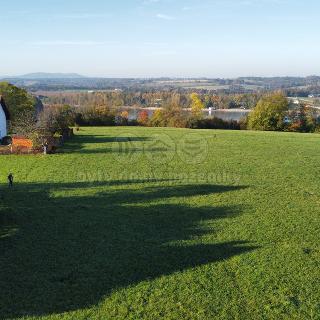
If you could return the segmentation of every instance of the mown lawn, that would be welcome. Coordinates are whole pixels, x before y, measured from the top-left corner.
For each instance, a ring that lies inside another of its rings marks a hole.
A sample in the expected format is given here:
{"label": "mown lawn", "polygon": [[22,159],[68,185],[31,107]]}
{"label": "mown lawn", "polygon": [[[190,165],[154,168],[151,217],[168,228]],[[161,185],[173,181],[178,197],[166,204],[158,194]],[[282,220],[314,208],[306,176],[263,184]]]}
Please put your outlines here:
{"label": "mown lawn", "polygon": [[[0,319],[242,319],[320,319],[320,136],[304,134],[220,131],[193,131],[181,129],[119,128],[84,128],[58,154],[45,156],[1,156],[0,217]],[[4,182],[10,170],[15,174],[15,186],[11,191]]]}

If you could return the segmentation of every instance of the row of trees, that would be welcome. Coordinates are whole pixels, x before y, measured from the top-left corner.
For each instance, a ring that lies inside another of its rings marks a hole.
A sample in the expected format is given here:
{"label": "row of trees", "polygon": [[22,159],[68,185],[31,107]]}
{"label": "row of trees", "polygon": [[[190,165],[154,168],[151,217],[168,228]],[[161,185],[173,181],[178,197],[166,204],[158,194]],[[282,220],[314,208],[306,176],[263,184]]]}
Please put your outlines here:
{"label": "row of trees", "polygon": [[250,114],[247,120],[247,129],[267,131],[284,131],[307,132],[312,132],[319,131],[320,127],[319,118],[315,110],[302,105],[297,108],[290,110],[288,100],[282,92],[276,92],[264,95]]}
{"label": "row of trees", "polygon": [[[50,94],[42,99],[47,105],[69,105],[82,108],[82,107],[89,108],[104,106],[110,108],[115,108],[123,106],[150,107],[156,107],[177,104],[182,108],[190,108],[193,102],[191,93],[182,93],[175,90],[171,91],[157,91],[143,92],[121,91],[77,92],[66,92]],[[219,95],[215,94],[202,94],[198,93],[199,98],[206,108],[226,109],[235,108],[241,108],[252,109],[256,104],[261,96],[259,93],[243,94],[232,94],[228,95],[224,94]]]}
{"label": "row of trees", "polygon": [[[147,110],[141,111],[135,120],[129,120],[129,115],[127,111],[120,111],[116,108],[112,108],[105,106],[81,108],[63,107],[58,107],[59,110],[68,108],[68,115],[66,124],[70,125],[72,123],[81,126],[85,125],[89,126],[104,125],[138,125],[158,127],[200,128],[215,129],[244,129],[268,131],[286,131],[313,132],[318,130],[319,124],[315,112],[305,106],[301,106],[298,110],[294,109],[290,111],[288,99],[282,92],[276,92],[263,95],[257,103],[255,107],[246,120],[242,119],[239,123],[235,121],[225,121],[215,118],[203,118],[203,109],[207,107],[200,94],[193,93],[188,98],[190,103],[188,112],[181,104],[180,96],[176,95],[172,96],[170,102],[158,109],[150,116]],[[62,116],[67,116],[63,112]]]}
{"label": "row of trees", "polygon": [[174,96],[169,103],[160,108],[155,110],[151,116],[149,110],[141,110],[136,119],[132,120],[129,119],[129,114],[127,110],[120,111],[116,108],[100,107],[78,108],[73,108],[75,115],[75,123],[77,126],[122,125],[136,125],[156,127],[198,128],[213,128],[220,129],[224,128],[229,129],[239,129],[240,125],[235,122],[224,121],[216,118],[210,119],[204,119],[203,115],[203,111],[205,108],[205,104],[202,100],[200,95],[194,93],[189,96],[190,102],[190,110],[182,107],[178,96]]}

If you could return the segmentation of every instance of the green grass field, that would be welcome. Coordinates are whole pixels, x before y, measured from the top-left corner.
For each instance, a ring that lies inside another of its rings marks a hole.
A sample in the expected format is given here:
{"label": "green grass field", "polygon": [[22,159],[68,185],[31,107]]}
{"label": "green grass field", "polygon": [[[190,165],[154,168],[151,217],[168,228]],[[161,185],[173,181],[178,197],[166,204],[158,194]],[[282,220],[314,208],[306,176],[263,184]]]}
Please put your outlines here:
{"label": "green grass field", "polygon": [[[0,319],[190,319],[320,319],[320,135],[307,134],[219,131],[194,131],[182,129],[136,128],[84,128],[58,154],[45,156],[1,156],[0,217]],[[15,176],[15,186],[10,191],[6,184],[6,176],[11,170]]]}

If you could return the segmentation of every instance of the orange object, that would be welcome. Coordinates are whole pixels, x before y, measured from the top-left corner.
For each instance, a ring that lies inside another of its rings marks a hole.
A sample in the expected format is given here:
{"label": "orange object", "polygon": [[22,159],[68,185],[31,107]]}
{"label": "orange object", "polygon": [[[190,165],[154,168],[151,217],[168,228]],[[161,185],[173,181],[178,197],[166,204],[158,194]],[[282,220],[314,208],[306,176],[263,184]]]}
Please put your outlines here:
{"label": "orange object", "polygon": [[13,137],[12,140],[12,145],[15,147],[20,147],[25,148],[32,149],[33,145],[33,144],[32,140],[26,138],[20,137]]}

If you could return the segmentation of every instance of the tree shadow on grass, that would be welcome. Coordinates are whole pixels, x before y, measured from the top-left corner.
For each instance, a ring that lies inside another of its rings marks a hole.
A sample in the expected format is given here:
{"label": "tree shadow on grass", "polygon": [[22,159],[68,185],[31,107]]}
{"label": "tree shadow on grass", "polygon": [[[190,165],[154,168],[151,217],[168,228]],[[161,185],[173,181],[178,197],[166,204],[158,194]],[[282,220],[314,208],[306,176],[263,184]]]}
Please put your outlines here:
{"label": "tree shadow on grass", "polygon": [[[185,197],[201,196],[238,190],[243,187],[207,185],[196,185],[134,188],[123,189],[118,181],[120,188],[116,189],[100,183],[50,184],[34,184],[18,185],[4,197],[7,207],[11,208],[18,227],[18,232],[0,240],[0,318],[11,318],[25,316],[37,316],[61,313],[89,307],[97,304],[114,290],[136,284],[147,279],[152,279],[206,264],[221,261],[257,248],[243,241],[204,244],[196,238],[215,231],[204,227],[203,223],[231,217],[241,213],[241,208],[227,207],[193,207],[182,203]],[[85,189],[96,188],[96,193],[90,196],[86,195]],[[173,198],[179,200],[178,204],[170,202]],[[62,196],[53,196],[53,192],[62,193]],[[195,241],[191,246],[187,241]]]}
{"label": "tree shadow on grass", "polygon": [[[151,139],[149,137],[127,136],[109,137],[96,135],[77,135],[67,142],[60,152],[67,153],[91,154],[100,153],[124,152],[143,152],[143,148],[137,148],[135,143],[140,142],[148,141]],[[87,145],[91,145],[97,145],[97,148],[87,148]],[[155,150],[158,151],[167,151],[165,150]]]}

